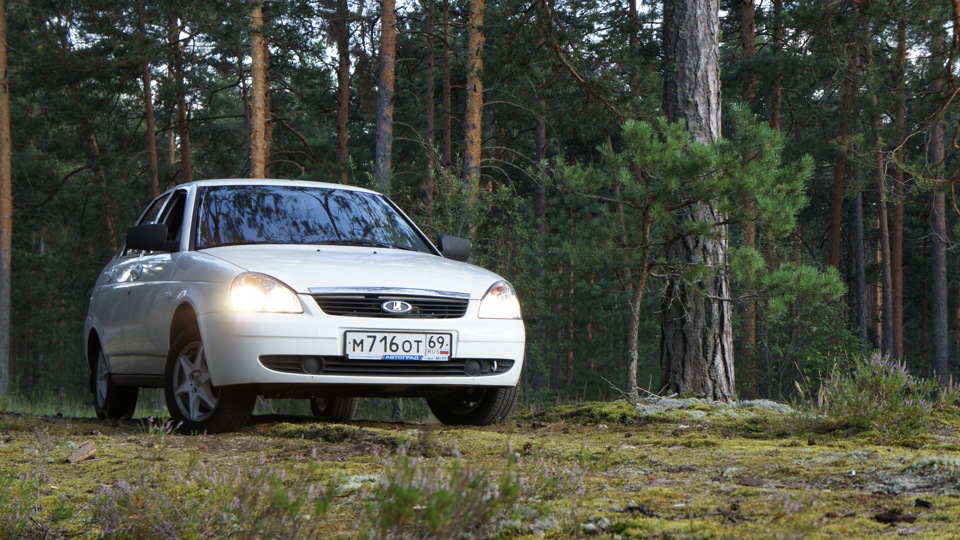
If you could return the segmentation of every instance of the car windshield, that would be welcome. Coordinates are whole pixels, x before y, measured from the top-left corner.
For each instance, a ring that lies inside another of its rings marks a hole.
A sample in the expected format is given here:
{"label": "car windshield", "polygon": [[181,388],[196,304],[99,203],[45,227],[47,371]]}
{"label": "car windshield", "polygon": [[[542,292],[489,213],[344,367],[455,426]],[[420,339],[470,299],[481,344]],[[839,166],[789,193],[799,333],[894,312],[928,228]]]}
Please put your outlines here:
{"label": "car windshield", "polygon": [[325,244],[385,247],[426,252],[432,252],[422,237],[406,219],[381,195],[367,192],[318,187],[254,185],[207,186],[200,194],[195,243],[197,249],[231,245],[268,244]]}

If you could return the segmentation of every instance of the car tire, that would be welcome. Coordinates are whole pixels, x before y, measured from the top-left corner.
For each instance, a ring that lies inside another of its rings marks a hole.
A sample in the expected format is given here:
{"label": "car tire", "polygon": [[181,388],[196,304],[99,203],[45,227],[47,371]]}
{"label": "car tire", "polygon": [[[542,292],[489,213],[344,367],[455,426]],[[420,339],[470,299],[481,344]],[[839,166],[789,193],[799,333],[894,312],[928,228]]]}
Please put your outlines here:
{"label": "car tire", "polygon": [[342,398],[322,398],[316,397],[310,399],[311,412],[315,418],[325,421],[340,422],[347,422],[352,421],[357,409],[359,399],[354,397]]}
{"label": "car tire", "polygon": [[515,404],[518,396],[517,387],[482,387],[470,389],[466,391],[436,398],[428,398],[427,402],[431,411],[440,422],[447,425],[463,425],[484,426],[493,424],[501,421],[509,415]]}
{"label": "car tire", "polygon": [[256,402],[256,394],[244,386],[233,386],[217,387],[213,386],[203,350],[203,344],[198,327],[194,326],[183,331],[174,341],[169,351],[165,374],[165,395],[167,407],[179,431],[190,433],[217,433],[231,431],[243,426],[248,420]]}
{"label": "car tire", "polygon": [[92,378],[92,388],[94,396],[94,404],[97,417],[101,419],[127,419],[132,417],[136,408],[139,388],[135,386],[116,386],[111,379],[106,357],[102,350],[97,351],[97,360],[93,367]]}

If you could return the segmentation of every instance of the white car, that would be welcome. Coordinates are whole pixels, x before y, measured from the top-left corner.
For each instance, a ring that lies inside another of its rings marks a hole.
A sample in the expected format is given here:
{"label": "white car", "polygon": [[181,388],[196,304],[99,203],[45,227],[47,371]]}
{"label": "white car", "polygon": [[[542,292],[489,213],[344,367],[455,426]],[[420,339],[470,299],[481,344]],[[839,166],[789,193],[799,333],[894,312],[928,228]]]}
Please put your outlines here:
{"label": "white car", "polygon": [[317,182],[243,179],[199,181],[178,186],[152,201],[126,237],[126,244],[106,266],[95,284],[85,324],[85,347],[97,415],[102,418],[128,418],[134,413],[139,387],[163,387],[169,412],[186,432],[219,432],[237,429],[248,420],[258,396],[310,399],[315,416],[336,421],[351,420],[359,397],[426,397],[431,411],[443,424],[486,425],[502,420],[514,406],[524,354],[525,334],[519,302],[512,286],[500,276],[467,263],[469,243],[456,237],[440,236],[439,249],[384,195],[365,189]]}

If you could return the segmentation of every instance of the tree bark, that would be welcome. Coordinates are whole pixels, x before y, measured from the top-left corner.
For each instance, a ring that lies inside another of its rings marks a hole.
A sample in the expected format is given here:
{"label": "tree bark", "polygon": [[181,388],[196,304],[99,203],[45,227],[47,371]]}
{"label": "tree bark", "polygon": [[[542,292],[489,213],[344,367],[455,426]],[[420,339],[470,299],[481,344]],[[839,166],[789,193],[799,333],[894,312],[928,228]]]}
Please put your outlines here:
{"label": "tree bark", "polygon": [[182,27],[178,14],[173,13],[170,18],[170,31],[168,40],[173,58],[171,69],[176,87],[177,105],[177,121],[180,153],[181,175],[181,183],[190,182],[193,177],[192,160],[189,130],[189,113],[186,100],[186,89],[184,75],[183,47],[180,36]]}
{"label": "tree bark", "polygon": [[4,0],[0,0],[0,397],[6,396],[10,391],[11,378],[10,335],[11,318],[12,250],[12,217],[13,213],[12,200],[12,141],[10,119],[10,96],[7,45],[7,30],[5,4]]}
{"label": "tree bark", "polygon": [[[746,368],[745,378],[740,379],[746,383],[741,387],[746,389],[747,394],[752,397],[757,397],[757,370],[755,353],[757,336],[757,304],[753,298],[747,298],[741,304],[741,315],[743,323],[743,335],[741,347],[736,351],[742,361],[740,365]],[[742,90],[742,98],[751,111],[755,108],[755,101],[754,77],[749,63],[753,61],[755,54],[755,9],[754,0],[741,0],[741,43],[742,53],[741,62],[750,73]],[[756,248],[756,221],[748,220],[743,225],[743,243],[745,247]],[[744,203],[747,208],[752,208],[756,205],[752,196],[744,196]]]}
{"label": "tree bark", "polygon": [[[904,358],[903,342],[903,248],[904,214],[906,197],[905,184],[905,176],[903,167],[905,156],[903,144],[898,144],[896,152],[897,165],[894,178],[894,205],[891,250],[892,323],[893,355],[897,358]],[[905,83],[906,61],[906,35],[904,18],[902,14],[898,21],[898,57],[897,90],[898,102],[895,123],[898,137],[902,137],[906,131],[906,94]]]}
{"label": "tree bark", "polygon": [[381,39],[379,57],[379,77],[377,99],[377,130],[375,160],[375,177],[380,189],[386,193],[390,193],[392,172],[393,125],[397,28],[395,0],[384,0],[380,3],[382,8],[381,31]]}
{"label": "tree bark", "polygon": [[349,181],[349,102],[350,70],[349,29],[347,0],[337,0],[337,15],[334,21],[338,54],[338,94],[337,117],[337,159],[340,170],[340,182],[346,185]]}
{"label": "tree bark", "polygon": [[[156,135],[156,125],[152,89],[152,81],[149,60],[145,52],[141,64],[142,77],[147,137],[148,155],[150,170],[150,180],[151,194],[154,198],[160,195],[159,174],[159,163]],[[144,1],[138,0],[137,6],[138,20],[138,30],[146,43],[146,23]]]}
{"label": "tree bark", "polygon": [[441,156],[444,166],[450,167],[452,163],[452,86],[451,53],[450,41],[451,37],[450,8],[450,0],[444,0],[443,41],[442,64],[443,75],[442,102],[442,133]]}
{"label": "tree bark", "polygon": [[[732,332],[732,310],[727,272],[727,230],[722,224],[726,217],[708,204],[699,204],[677,215],[676,229],[680,237],[667,247],[667,263],[671,271],[667,279],[661,315],[660,363],[662,388],[672,392],[701,394],[711,399],[728,401],[736,398],[734,375]],[[664,7],[665,105],[667,116],[673,122],[684,121],[698,143],[709,144],[721,136],[721,123],[719,67],[719,8],[717,0],[667,0]],[[702,265],[713,270],[713,275],[698,283],[683,280],[681,269],[689,265]],[[704,238],[683,233],[683,223],[691,220],[714,225],[715,234]]]}
{"label": "tree bark", "polygon": [[435,20],[436,0],[428,0],[427,34],[427,65],[425,105],[425,142],[427,157],[427,165],[424,178],[425,206],[428,215],[433,215],[434,197],[434,178],[437,168],[435,141],[435,91],[436,61],[435,46],[436,42],[435,29],[436,24]]}
{"label": "tree bark", "polygon": [[[930,346],[930,359],[932,375],[945,385],[949,382],[948,356],[949,352],[948,324],[947,237],[944,189],[935,182],[932,199],[930,216],[931,234],[931,273],[929,342]],[[933,120],[928,130],[927,161],[933,180],[941,180],[944,176],[943,162],[945,154],[944,123],[938,114]],[[941,28],[932,36],[931,55],[934,65],[941,60],[946,48],[946,38]],[[944,85],[942,70],[945,68],[941,65],[936,68],[936,73],[931,84],[931,96],[938,96]]]}
{"label": "tree bark", "polygon": [[478,189],[481,173],[483,84],[482,78],[484,37],[483,27],[484,19],[484,0],[470,0],[469,7],[467,49],[467,67],[464,132],[463,177],[468,189],[475,194]]}
{"label": "tree bark", "polygon": [[829,264],[841,272],[841,256],[843,207],[845,187],[845,179],[847,163],[847,142],[849,117],[852,110],[853,75],[845,72],[845,79],[841,101],[841,115],[839,131],[837,139],[838,153],[835,164],[831,200],[831,217],[830,222],[831,236]]}
{"label": "tree bark", "polygon": [[780,75],[779,60],[778,56],[781,54],[783,41],[782,4],[782,0],[773,0],[773,36],[775,60],[775,78],[770,98],[770,114],[769,125],[772,130],[777,131],[781,130],[782,84]]}
{"label": "tree bark", "polygon": [[265,178],[267,165],[269,158],[269,146],[267,138],[267,124],[269,120],[269,112],[267,103],[268,85],[266,58],[267,41],[263,33],[264,19],[264,10],[262,2],[256,2],[251,9],[251,96],[251,146],[250,150],[251,168],[251,178]]}

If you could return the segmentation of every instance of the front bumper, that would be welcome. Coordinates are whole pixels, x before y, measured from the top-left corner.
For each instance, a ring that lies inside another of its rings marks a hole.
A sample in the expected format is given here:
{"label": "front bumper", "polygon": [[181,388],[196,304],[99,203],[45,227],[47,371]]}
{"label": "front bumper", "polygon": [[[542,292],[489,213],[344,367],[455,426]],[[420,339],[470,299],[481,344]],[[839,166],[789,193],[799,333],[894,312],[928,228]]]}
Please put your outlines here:
{"label": "front bumper", "polygon": [[[471,301],[465,317],[454,319],[401,319],[328,316],[307,297],[304,314],[218,313],[201,315],[198,321],[212,381],[215,386],[250,384],[272,389],[272,393],[283,393],[296,387],[330,386],[343,393],[347,387],[354,385],[368,395],[383,387],[385,393],[398,393],[404,388],[419,388],[488,386],[501,387],[515,386],[519,379],[524,355],[525,333],[522,321],[479,319],[475,316],[478,302]],[[346,331],[399,332],[448,332],[454,336],[454,346],[448,362],[353,360],[344,358]]]}

